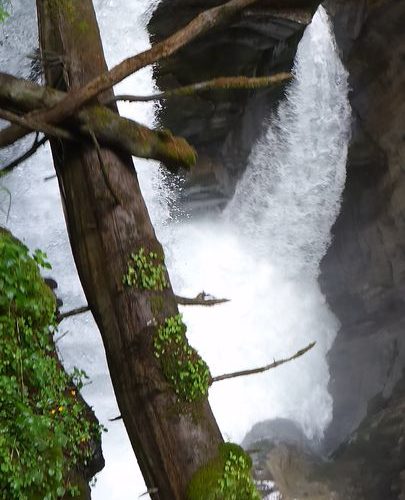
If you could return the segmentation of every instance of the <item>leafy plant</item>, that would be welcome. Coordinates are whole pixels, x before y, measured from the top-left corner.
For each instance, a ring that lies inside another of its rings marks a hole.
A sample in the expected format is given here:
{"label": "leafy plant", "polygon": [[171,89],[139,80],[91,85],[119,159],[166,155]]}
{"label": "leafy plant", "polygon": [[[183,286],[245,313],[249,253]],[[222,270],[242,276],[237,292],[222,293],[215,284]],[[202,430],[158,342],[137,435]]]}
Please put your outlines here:
{"label": "leafy plant", "polygon": [[9,16],[9,14],[8,10],[11,6],[10,1],[8,0],[0,0],[0,22],[4,22]]}
{"label": "leafy plant", "polygon": [[182,320],[182,316],[180,314],[166,319],[163,325],[158,328],[153,341],[155,356],[159,359],[164,374],[166,378],[173,386],[176,393],[180,399],[187,402],[191,402],[202,398],[207,395],[211,377],[209,369],[206,363],[198,354],[196,350],[189,345],[185,334],[186,328]]}
{"label": "leafy plant", "polygon": [[128,264],[127,272],[123,279],[123,283],[128,286],[141,289],[156,290],[162,290],[168,287],[163,259],[155,252],[146,253],[142,246],[137,253],[131,253],[131,259]]}
{"label": "leafy plant", "polygon": [[28,248],[0,229],[0,479],[0,500],[51,500],[61,497],[66,493],[73,495],[79,493],[77,488],[68,478],[72,471],[85,465],[92,455],[92,442],[99,439],[100,428],[87,418],[85,407],[78,397],[76,385],[82,383],[83,373],[77,370],[70,377],[65,373],[57,357],[51,335],[57,330],[54,318],[55,308],[55,298],[40,276],[38,264],[49,268],[45,254],[37,250],[31,258]]}

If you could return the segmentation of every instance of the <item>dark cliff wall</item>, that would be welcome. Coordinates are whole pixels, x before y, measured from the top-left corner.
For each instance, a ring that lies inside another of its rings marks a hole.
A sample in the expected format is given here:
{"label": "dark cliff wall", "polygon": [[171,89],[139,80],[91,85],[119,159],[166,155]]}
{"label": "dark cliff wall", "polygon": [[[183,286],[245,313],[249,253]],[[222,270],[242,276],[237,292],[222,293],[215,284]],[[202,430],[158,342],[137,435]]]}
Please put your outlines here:
{"label": "dark cliff wall", "polygon": [[375,411],[363,421],[359,428],[350,436],[350,440],[335,453],[333,460],[324,461],[306,449],[288,442],[271,446],[267,445],[266,461],[260,463],[263,476],[276,482],[285,500],[309,498],[315,500],[403,500],[405,496],[405,448],[398,435],[405,432],[404,412],[405,408],[405,380],[402,380],[396,387],[393,393],[384,406]]}
{"label": "dark cliff wall", "polygon": [[[392,487],[392,498],[397,498],[404,452],[403,425],[398,419],[404,406],[405,324],[405,0],[327,0],[324,4],[331,16],[342,58],[350,74],[350,98],[353,111],[353,128],[347,168],[347,178],[341,213],[333,228],[333,242],[322,262],[320,282],[329,304],[341,322],[342,327],[329,354],[331,377],[330,390],[334,400],[334,418],[325,436],[325,451],[330,452],[349,437],[353,446],[339,450],[335,471],[337,480],[346,474],[344,466],[359,471],[362,462],[364,480],[363,493],[354,493],[353,498],[379,498],[380,487],[387,491]],[[219,205],[230,195],[245,166],[250,149],[260,133],[261,124],[283,93],[283,89],[246,92],[205,93],[195,97],[167,101],[160,111],[161,124],[190,139],[200,154],[199,166],[186,180],[183,195],[195,208],[199,203],[206,208],[208,199]],[[287,2],[293,10],[275,11],[270,0],[244,12],[229,25],[203,37],[155,70],[158,85],[163,89],[223,75],[262,75],[290,69],[301,34],[319,2]],[[151,20],[150,27],[154,39],[161,39],[186,22],[198,12],[221,0],[163,0]],[[372,497],[367,482],[377,489]],[[387,468],[377,457],[387,457]],[[364,443],[370,439],[374,442],[368,448]],[[401,389],[392,394],[395,385]],[[332,498],[328,489],[325,498]],[[396,416],[385,419],[384,414]]]}
{"label": "dark cliff wall", "polygon": [[350,98],[354,116],[353,135],[348,157],[347,178],[341,213],[333,229],[333,243],[322,263],[321,285],[329,303],[343,325],[329,355],[331,378],[330,390],[334,399],[334,419],[326,435],[326,448],[332,449],[360,424],[366,413],[371,401],[383,403],[402,374],[405,364],[405,113],[405,0],[370,1],[362,0],[327,0],[326,5],[334,23],[338,46],[350,75]]}
{"label": "dark cliff wall", "polygon": [[[248,155],[261,130],[263,119],[283,94],[283,87],[269,89],[252,91],[244,90],[223,90],[200,93],[196,96],[172,98],[163,103],[158,115],[161,124],[189,140],[196,148],[199,154],[199,161],[193,172],[185,178],[182,199],[191,211],[202,206],[205,210],[209,204],[220,207],[233,194],[234,186],[245,168]],[[234,18],[232,22],[204,35],[169,59],[155,68],[155,76],[158,85],[162,90],[222,76],[262,76],[290,70],[300,38],[319,2],[315,0],[285,0],[277,2],[268,0],[244,11]],[[224,2],[221,0],[163,0],[155,11],[149,24],[152,41],[160,40],[178,29],[203,10]]]}

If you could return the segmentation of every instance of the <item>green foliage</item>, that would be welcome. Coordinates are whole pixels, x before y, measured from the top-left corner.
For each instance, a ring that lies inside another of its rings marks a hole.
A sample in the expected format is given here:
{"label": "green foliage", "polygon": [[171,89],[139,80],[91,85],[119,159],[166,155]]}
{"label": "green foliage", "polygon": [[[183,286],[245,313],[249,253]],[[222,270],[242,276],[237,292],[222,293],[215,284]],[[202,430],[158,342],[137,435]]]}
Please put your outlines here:
{"label": "green foliage", "polygon": [[218,455],[206,465],[197,471],[190,482],[188,489],[188,500],[260,500],[261,498],[254,485],[251,475],[251,471],[252,463],[250,458],[239,445],[231,443],[224,443],[219,446]]}
{"label": "green foliage", "polygon": [[0,22],[4,22],[9,16],[9,14],[8,10],[11,6],[10,1],[8,0],[0,0]]}
{"label": "green foliage", "polygon": [[79,491],[67,478],[70,472],[85,464],[91,456],[91,442],[99,437],[99,427],[87,420],[85,408],[77,396],[73,381],[80,385],[84,374],[77,369],[70,378],[63,370],[58,360],[52,340],[52,335],[56,328],[54,319],[55,307],[54,296],[41,278],[37,262],[47,267],[46,255],[39,251],[30,256],[27,248],[5,232],[0,231],[0,474],[0,500],[52,500],[62,497],[66,492],[74,496]]}
{"label": "green foliage", "polygon": [[207,395],[211,377],[208,367],[204,361],[198,354],[196,350],[189,345],[185,334],[186,328],[182,320],[182,316],[180,314],[165,319],[165,323],[158,328],[153,340],[154,351],[155,355],[159,360],[164,374],[166,378],[172,385],[180,400],[187,402],[199,400]]}
{"label": "green foliage", "polygon": [[131,253],[131,259],[128,264],[127,274],[123,278],[123,283],[130,287],[149,290],[162,290],[168,287],[163,260],[157,253],[153,252],[145,253],[145,250],[142,246],[137,253]]}
{"label": "green foliage", "polygon": [[7,316],[29,319],[33,327],[43,327],[52,323],[55,309],[55,298],[40,276],[37,262],[49,267],[46,261],[46,255],[37,250],[34,254],[34,258],[30,257],[26,247],[6,233],[0,232],[0,316]]}

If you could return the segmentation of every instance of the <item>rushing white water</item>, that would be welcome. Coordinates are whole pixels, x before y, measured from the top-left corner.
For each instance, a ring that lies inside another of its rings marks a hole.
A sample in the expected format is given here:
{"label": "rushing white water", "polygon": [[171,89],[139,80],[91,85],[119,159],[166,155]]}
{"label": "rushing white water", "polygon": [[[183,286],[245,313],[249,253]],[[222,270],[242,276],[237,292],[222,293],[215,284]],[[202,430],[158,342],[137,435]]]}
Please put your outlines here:
{"label": "rushing white water", "polygon": [[[346,74],[338,58],[326,16],[321,8],[305,33],[296,57],[295,78],[277,115],[271,118],[261,139],[253,151],[244,177],[224,214],[185,221],[171,221],[166,202],[168,193],[156,164],[150,161],[135,161],[145,197],[159,236],[165,247],[171,277],[177,293],[192,296],[203,289],[213,294],[230,298],[232,302],[213,308],[187,308],[183,311],[190,339],[210,365],[213,374],[259,366],[293,353],[313,340],[317,341],[316,347],[302,358],[268,373],[216,384],[210,391],[210,401],[225,437],[239,441],[256,421],[277,417],[291,418],[301,425],[308,438],[319,439],[331,417],[332,402],[327,390],[329,375],[325,357],[339,325],[326,305],[316,280],[320,260],[327,248],[330,228],[337,214],[344,181],[349,116]],[[88,372],[92,383],[83,390],[85,396],[109,431],[102,439],[107,466],[99,475],[93,495],[94,499],[131,500],[144,492],[145,488],[121,422],[108,422],[118,413],[98,332],[90,315],[86,314],[67,320],[62,325],[61,334],[68,331],[58,344],[66,367],[78,366]],[[44,148],[2,182],[11,191],[13,199],[8,226],[32,248],[41,247],[48,253],[66,309],[82,305],[85,301],[70,252],[55,180],[44,183],[43,178],[53,173],[49,149]],[[96,0],[95,4],[109,66],[147,47],[149,43],[145,27],[148,16],[155,3],[150,0]],[[150,94],[154,88],[149,67],[120,84],[120,92]],[[125,105],[120,111],[149,125],[153,124],[153,106],[149,104]],[[27,14],[16,0],[16,14],[3,29],[11,35]],[[11,53],[0,48],[0,57]]]}
{"label": "rushing white water", "polygon": [[269,259],[274,266],[281,267],[291,275],[304,272],[311,276],[317,276],[320,260],[326,251],[330,238],[330,228],[338,213],[341,193],[344,185],[350,111],[347,99],[347,75],[336,53],[335,44],[325,10],[321,7],[315,15],[311,26],[305,33],[299,45],[293,71],[294,79],[287,92],[287,98],[279,107],[278,113],[272,117],[265,133],[254,149],[246,172],[227,211],[230,219],[240,230],[242,237],[253,242],[252,250]]}
{"label": "rushing white water", "polygon": [[191,295],[202,288],[217,296],[232,298],[231,303],[209,310],[185,309],[184,314],[192,342],[198,347],[215,374],[264,365],[274,358],[286,357],[315,339],[317,346],[303,358],[267,374],[224,382],[211,388],[210,399],[221,428],[231,439],[240,440],[254,422],[279,416],[297,420],[309,438],[320,439],[331,416],[332,402],[327,390],[329,375],[325,357],[338,328],[337,322],[325,303],[316,280],[320,261],[330,240],[330,228],[337,215],[344,182],[350,112],[347,99],[347,75],[338,57],[325,11],[320,8],[299,45],[294,70],[295,77],[276,116],[270,117],[270,123],[251,155],[246,172],[222,218],[209,217],[172,226],[167,244],[170,250],[172,274],[176,288],[184,295]]}

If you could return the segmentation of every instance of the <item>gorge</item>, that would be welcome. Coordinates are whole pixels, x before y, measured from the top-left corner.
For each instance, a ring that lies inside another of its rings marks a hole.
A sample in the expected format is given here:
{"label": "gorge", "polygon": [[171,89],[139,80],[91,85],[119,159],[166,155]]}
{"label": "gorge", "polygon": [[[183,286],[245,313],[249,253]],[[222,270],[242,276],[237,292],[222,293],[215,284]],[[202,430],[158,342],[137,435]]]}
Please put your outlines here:
{"label": "gorge", "polygon": [[[175,179],[147,161],[135,161],[151,217],[168,254],[169,268],[176,292],[193,295],[202,289],[232,301],[210,310],[183,310],[193,345],[205,356],[214,374],[263,364],[316,340],[317,348],[302,359],[266,375],[212,388],[210,399],[224,435],[240,442],[255,423],[260,422],[244,443],[253,449],[268,438],[264,454],[257,458],[264,478],[275,479],[285,498],[295,498],[306,493],[308,498],[403,498],[405,461],[403,438],[404,368],[404,198],[403,194],[405,46],[404,33],[405,1],[328,0],[324,5],[334,27],[337,51],[328,31],[325,11],[319,11],[300,43],[295,64],[295,81],[283,88],[245,92],[227,91],[171,100],[155,111],[149,104],[123,105],[121,111],[146,123],[157,121],[190,141],[199,151],[199,163],[192,176]],[[298,43],[320,2],[263,2],[248,10],[227,27],[207,35],[152,71],[160,89],[226,74],[262,75],[291,68]],[[74,268],[54,180],[42,181],[53,172],[49,153],[44,149],[1,182],[13,194],[8,226],[32,248],[42,247],[48,254],[66,309],[82,305],[84,299]],[[81,365],[89,374],[92,382],[83,393],[109,431],[103,438],[107,462],[93,492],[93,498],[132,498],[145,492],[140,475],[134,476],[135,462],[121,422],[108,422],[118,415],[97,330],[89,314],[66,321],[62,327],[70,332],[58,342],[65,366]],[[147,23],[153,41],[161,39],[208,3],[182,0],[130,4],[123,0],[97,0],[95,4],[109,65],[148,46]],[[36,47],[35,13],[17,0],[0,49],[1,69],[25,77],[32,70],[25,55]],[[122,83],[119,90],[150,93],[155,87],[149,67]],[[292,420],[298,428],[296,435],[286,423],[275,439],[271,420]],[[347,76],[352,117],[345,188],[345,160],[349,129],[349,110],[346,98]],[[2,162],[17,153],[14,148],[2,154]],[[335,457],[325,465],[324,456]]]}

